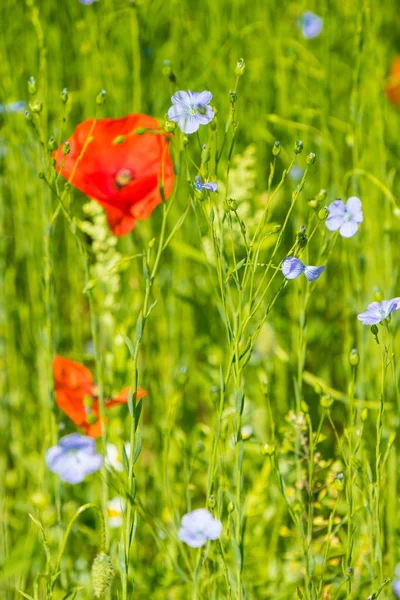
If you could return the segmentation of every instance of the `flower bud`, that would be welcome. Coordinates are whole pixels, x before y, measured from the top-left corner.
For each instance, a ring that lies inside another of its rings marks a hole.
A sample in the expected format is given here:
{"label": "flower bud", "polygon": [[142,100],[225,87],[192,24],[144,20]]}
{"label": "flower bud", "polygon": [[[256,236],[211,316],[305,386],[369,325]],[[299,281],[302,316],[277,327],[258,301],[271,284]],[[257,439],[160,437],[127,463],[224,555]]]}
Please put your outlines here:
{"label": "flower bud", "polygon": [[55,149],[57,144],[56,143],[55,138],[52,136],[51,136],[48,141],[48,150],[51,151]]}
{"label": "flower bud", "polygon": [[231,198],[230,198],[228,202],[231,211],[236,211],[238,207],[238,205],[237,201]]}
{"label": "flower bud", "polygon": [[96,103],[99,105],[101,105],[105,102],[106,96],[106,92],[104,89],[97,95],[96,99]]}
{"label": "flower bud", "polygon": [[358,366],[358,365],[360,361],[359,353],[357,349],[352,349],[349,355],[349,361],[351,366]]}
{"label": "flower bud", "polygon": [[309,166],[313,165],[315,162],[316,155],[314,153],[310,153],[308,156],[306,161]]}
{"label": "flower bud", "polygon": [[325,408],[329,408],[333,405],[334,401],[334,400],[330,394],[324,394],[320,399],[320,403],[321,407]]}
{"label": "flower bud", "polygon": [[272,154],[275,156],[279,156],[279,155],[281,151],[281,146],[279,141],[275,141],[275,142],[272,149]]}
{"label": "flower bud", "polygon": [[92,565],[91,573],[93,592],[95,597],[99,598],[105,594],[109,588],[113,577],[114,572],[112,562],[110,557],[104,553],[98,553],[95,558]]}
{"label": "flower bud", "polygon": [[302,152],[303,148],[303,144],[301,140],[299,140],[295,142],[294,150],[293,150],[295,154],[300,154]]}
{"label": "flower bud", "polygon": [[245,62],[243,58],[240,58],[237,63],[235,71],[235,74],[238,76],[244,75],[243,74],[245,70]]}
{"label": "flower bud", "polygon": [[32,112],[38,114],[42,111],[42,103],[38,101],[33,101],[29,106]]}
{"label": "flower bud", "polygon": [[372,325],[370,329],[372,334],[377,337],[379,330],[376,324]]}
{"label": "flower bud", "polygon": [[172,65],[170,60],[164,60],[163,63],[163,67],[162,71],[164,75],[168,77],[169,81],[172,83],[176,83],[176,77],[172,69]]}
{"label": "flower bud", "polygon": [[[92,425],[96,424],[97,420],[97,418],[95,414],[91,412],[90,411],[87,415],[87,422],[91,425]],[[89,411],[91,410],[89,409],[88,409]]]}
{"label": "flower bud", "polygon": [[336,486],[338,490],[342,490],[344,486],[344,477],[343,473],[339,473],[337,476],[336,482]]}
{"label": "flower bud", "polygon": [[45,179],[45,174],[43,172],[39,172],[38,176],[40,180],[41,178],[41,180]]}
{"label": "flower bud", "polygon": [[231,500],[228,505],[228,512],[231,513],[235,510],[235,507],[233,502]]}
{"label": "flower bud", "polygon": [[216,503],[214,495],[210,495],[209,499],[208,500],[208,507],[211,511],[212,510],[215,508]]}
{"label": "flower bud", "polygon": [[327,195],[327,194],[326,190],[322,189],[318,192],[317,199],[320,201],[324,201],[326,199]]}
{"label": "flower bud", "polygon": [[29,111],[25,111],[25,117],[28,122],[31,122],[33,118],[31,113]]}
{"label": "flower bud", "polygon": [[60,96],[61,99],[64,104],[66,104],[68,101],[68,92],[67,88],[64,88],[61,93]]}
{"label": "flower bud", "polygon": [[260,445],[260,451],[262,455],[272,456],[275,452],[275,445],[269,444],[267,442],[265,443]]}
{"label": "flower bud", "polygon": [[32,75],[28,80],[28,91],[30,95],[34,95],[36,93],[37,89],[35,78]]}
{"label": "flower bud", "polygon": [[382,292],[378,286],[375,286],[373,290],[373,297],[375,301],[380,302],[384,299]]}
{"label": "flower bud", "polygon": [[318,213],[318,217],[322,222],[322,220],[326,220],[329,215],[329,209],[326,207],[322,208],[321,208]]}
{"label": "flower bud", "polygon": [[317,208],[319,203],[318,200],[319,199],[315,197],[308,200],[308,205],[312,208]]}
{"label": "flower bud", "polygon": [[88,408],[92,408],[93,404],[93,398],[89,396],[85,396],[83,400],[83,402],[84,406]]}
{"label": "flower bud", "polygon": [[67,141],[66,141],[62,148],[62,151],[65,156],[69,154],[71,150],[70,145],[71,144]]}
{"label": "flower bud", "polygon": [[237,94],[236,90],[231,90],[229,91],[230,97],[230,101],[233,105],[237,100]]}

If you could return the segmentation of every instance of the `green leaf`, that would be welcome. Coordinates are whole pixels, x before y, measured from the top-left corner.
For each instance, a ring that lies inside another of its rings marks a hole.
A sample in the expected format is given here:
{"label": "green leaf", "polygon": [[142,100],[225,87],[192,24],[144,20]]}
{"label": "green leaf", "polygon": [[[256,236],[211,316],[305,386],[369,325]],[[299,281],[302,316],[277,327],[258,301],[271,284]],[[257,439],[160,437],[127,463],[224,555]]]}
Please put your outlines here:
{"label": "green leaf", "polygon": [[120,334],[121,336],[128,348],[132,359],[135,353],[135,345],[133,341],[127,336],[124,333],[120,332]]}
{"label": "green leaf", "polygon": [[137,431],[136,436],[137,436],[136,440],[134,453],[133,458],[133,464],[135,464],[140,454],[142,447],[142,439],[141,435],[139,431]]}
{"label": "green leaf", "polygon": [[19,593],[25,598],[29,600],[34,600],[34,598],[30,595],[20,590],[18,590],[18,594]]}
{"label": "green leaf", "polygon": [[128,393],[128,407],[130,414],[132,418],[135,418],[135,404],[133,398],[133,393],[131,388]]}
{"label": "green leaf", "polygon": [[238,390],[236,393],[236,411],[238,414],[242,414],[244,405],[244,394],[243,390]]}
{"label": "green leaf", "polygon": [[140,313],[137,321],[136,330],[136,337],[137,341],[141,341],[143,332],[143,315],[141,311]]}

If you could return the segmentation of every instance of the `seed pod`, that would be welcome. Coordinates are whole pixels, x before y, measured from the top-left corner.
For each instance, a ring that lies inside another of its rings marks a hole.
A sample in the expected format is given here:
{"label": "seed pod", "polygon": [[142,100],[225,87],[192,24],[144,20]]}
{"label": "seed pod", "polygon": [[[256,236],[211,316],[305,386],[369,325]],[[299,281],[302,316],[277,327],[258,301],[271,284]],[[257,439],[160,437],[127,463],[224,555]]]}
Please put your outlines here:
{"label": "seed pod", "polygon": [[243,58],[240,58],[237,63],[235,71],[235,74],[238,76],[244,75],[243,74],[245,70],[245,62]]}
{"label": "seed pod", "polygon": [[274,156],[279,156],[280,152],[281,152],[281,148],[280,143],[279,141],[275,141],[274,146],[273,144],[272,152]]}
{"label": "seed pod", "polygon": [[99,598],[105,594],[109,588],[112,580],[114,571],[111,559],[106,553],[98,553],[93,562],[91,572],[93,591],[95,597]]}
{"label": "seed pod", "polygon": [[357,349],[352,349],[349,355],[349,361],[351,366],[358,366],[358,365],[360,361],[359,353]]}
{"label": "seed pod", "polygon": [[294,151],[295,154],[300,154],[302,152],[303,148],[303,142],[300,140],[299,140],[295,142]]}

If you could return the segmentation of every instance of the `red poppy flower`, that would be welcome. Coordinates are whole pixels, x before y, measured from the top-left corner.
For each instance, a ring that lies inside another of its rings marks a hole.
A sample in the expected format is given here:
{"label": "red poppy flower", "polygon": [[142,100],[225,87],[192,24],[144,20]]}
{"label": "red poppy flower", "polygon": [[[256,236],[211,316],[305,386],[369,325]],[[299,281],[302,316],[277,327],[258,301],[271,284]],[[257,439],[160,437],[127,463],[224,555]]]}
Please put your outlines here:
{"label": "red poppy flower", "polygon": [[[93,381],[92,374],[84,365],[60,356],[55,356],[53,360],[53,371],[56,400],[57,404],[75,424],[83,428],[86,435],[96,438],[101,436],[101,424],[98,398],[95,394],[95,387]],[[118,404],[127,403],[128,397],[129,387],[122,390],[117,396],[106,400],[105,404],[106,410]],[[148,394],[139,388],[137,392],[137,400]]]}
{"label": "red poppy flower", "polygon": [[74,133],[69,139],[70,153],[63,155],[64,143],[53,153],[56,163],[56,169],[73,185],[89,197],[99,202],[105,210],[111,230],[117,236],[124,235],[133,229],[137,219],[142,220],[148,218],[152,211],[162,200],[160,193],[160,181],[163,182],[165,199],[171,194],[174,179],[173,166],[168,147],[169,139],[167,135],[151,131],[159,129],[159,123],[153,118],[143,114],[132,114],[120,119],[109,118],[96,121],[89,119],[78,125]]}
{"label": "red poppy flower", "polygon": [[390,101],[397,106],[400,107],[400,56],[397,56],[392,63],[386,88],[386,93]]}

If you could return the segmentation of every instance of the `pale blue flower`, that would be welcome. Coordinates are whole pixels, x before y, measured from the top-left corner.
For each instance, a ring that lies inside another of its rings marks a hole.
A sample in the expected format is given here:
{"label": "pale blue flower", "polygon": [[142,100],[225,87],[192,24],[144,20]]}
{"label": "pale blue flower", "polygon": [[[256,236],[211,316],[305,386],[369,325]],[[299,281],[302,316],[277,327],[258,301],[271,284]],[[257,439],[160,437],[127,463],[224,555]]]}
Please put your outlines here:
{"label": "pale blue flower", "polygon": [[281,268],[282,272],[286,279],[294,279],[298,277],[303,273],[304,273],[308,281],[314,281],[318,279],[321,273],[325,270],[325,266],[307,266],[300,260],[292,256],[288,256],[283,262]]}
{"label": "pale blue flower", "polygon": [[217,192],[218,188],[218,184],[215,182],[211,182],[201,183],[200,177],[196,176],[194,184],[195,189],[200,192],[206,189],[212,192]]}
{"label": "pale blue flower", "polygon": [[50,448],[46,454],[46,463],[50,471],[58,474],[61,480],[72,484],[81,483],[87,475],[91,474],[99,470],[102,464],[102,456],[96,452],[95,439],[77,433],[73,433],[60,439],[58,445]]}
{"label": "pale blue flower", "polygon": [[175,93],[171,99],[173,105],[168,109],[168,117],[172,122],[177,122],[180,129],[186,134],[190,134],[198,131],[200,125],[205,125],[211,122],[214,117],[214,113],[212,109],[209,105],[212,99],[212,95],[210,91],[194,92],[181,90]]}
{"label": "pale blue flower", "polygon": [[222,530],[222,525],[221,521],[214,519],[211,513],[205,509],[198,509],[184,515],[181,521],[182,528],[178,532],[179,539],[193,548],[198,548],[204,545],[209,540],[215,540],[219,538]]}
{"label": "pale blue flower", "polygon": [[369,305],[367,311],[359,314],[357,318],[365,325],[372,326],[370,325],[375,325],[388,318],[391,313],[396,310],[400,309],[400,297],[389,300],[384,300],[380,302],[374,302]]}
{"label": "pale blue flower", "polygon": [[97,1],[98,0],[79,0],[79,2],[85,5],[90,5]]}
{"label": "pale blue flower", "polygon": [[314,13],[310,11],[305,11],[300,17],[298,22],[302,34],[305,39],[312,39],[320,35],[323,27],[323,19]]}
{"label": "pale blue flower", "polygon": [[26,103],[23,101],[14,101],[16,102],[12,102],[4,104],[0,104],[0,114],[9,113],[18,113],[23,112],[26,108]]}
{"label": "pale blue flower", "polygon": [[396,598],[400,599],[400,564],[398,564],[395,571],[397,579],[394,582],[392,588],[394,595],[395,593]]}
{"label": "pale blue flower", "polygon": [[346,205],[340,200],[336,200],[328,206],[329,214],[326,220],[326,226],[328,230],[333,231],[339,230],[340,235],[346,238],[350,238],[357,232],[359,225],[363,220],[362,204],[360,198],[353,196],[348,199]]}

